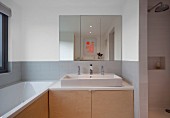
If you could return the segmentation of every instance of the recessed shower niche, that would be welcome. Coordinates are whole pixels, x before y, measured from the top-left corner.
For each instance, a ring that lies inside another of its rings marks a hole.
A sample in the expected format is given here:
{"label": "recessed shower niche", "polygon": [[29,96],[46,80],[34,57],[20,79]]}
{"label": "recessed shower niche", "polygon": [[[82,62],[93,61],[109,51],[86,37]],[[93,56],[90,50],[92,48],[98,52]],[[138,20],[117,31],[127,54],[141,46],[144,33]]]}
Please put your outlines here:
{"label": "recessed shower niche", "polygon": [[158,57],[154,56],[156,57],[148,57],[148,70],[165,70],[165,57]]}

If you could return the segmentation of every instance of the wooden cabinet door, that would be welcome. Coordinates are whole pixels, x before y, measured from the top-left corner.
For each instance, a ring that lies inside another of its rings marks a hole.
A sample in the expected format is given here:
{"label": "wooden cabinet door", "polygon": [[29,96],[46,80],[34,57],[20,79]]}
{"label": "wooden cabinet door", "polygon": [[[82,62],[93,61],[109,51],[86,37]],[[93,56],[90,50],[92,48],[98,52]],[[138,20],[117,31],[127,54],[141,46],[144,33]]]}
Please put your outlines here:
{"label": "wooden cabinet door", "polygon": [[92,91],[92,118],[134,118],[133,101],[133,91]]}
{"label": "wooden cabinet door", "polygon": [[91,118],[91,92],[89,91],[73,90],[75,91],[58,90],[50,90],[49,92],[49,96],[50,114],[50,118]]}

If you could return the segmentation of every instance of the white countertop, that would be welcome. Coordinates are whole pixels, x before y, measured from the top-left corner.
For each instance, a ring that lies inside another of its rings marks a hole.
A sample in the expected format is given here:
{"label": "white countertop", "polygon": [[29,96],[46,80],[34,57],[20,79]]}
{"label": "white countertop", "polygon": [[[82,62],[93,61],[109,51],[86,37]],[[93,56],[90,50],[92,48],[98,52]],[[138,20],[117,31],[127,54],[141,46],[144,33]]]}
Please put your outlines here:
{"label": "white countertop", "polygon": [[134,90],[134,87],[126,82],[124,80],[122,84],[124,85],[121,87],[62,87],[61,85],[61,81],[57,81],[59,82],[55,82],[52,86],[49,87],[50,90]]}

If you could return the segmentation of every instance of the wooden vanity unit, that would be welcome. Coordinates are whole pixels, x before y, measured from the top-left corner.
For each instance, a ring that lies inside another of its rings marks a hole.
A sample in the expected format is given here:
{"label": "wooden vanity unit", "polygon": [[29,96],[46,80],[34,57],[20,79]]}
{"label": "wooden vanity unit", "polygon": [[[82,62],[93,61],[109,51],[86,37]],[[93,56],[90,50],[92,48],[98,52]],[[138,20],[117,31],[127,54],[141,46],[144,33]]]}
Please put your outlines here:
{"label": "wooden vanity unit", "polygon": [[134,106],[133,91],[132,87],[131,89],[121,88],[117,87],[97,88],[61,88],[63,87],[55,88],[55,84],[53,88],[52,86],[49,91],[49,108],[50,118],[134,118]]}
{"label": "wooden vanity unit", "polygon": [[134,109],[133,86],[129,85],[128,83],[124,82],[122,87],[61,87],[61,81],[54,83],[50,88],[49,86],[49,91],[44,92],[42,95],[29,105],[24,108],[24,109],[14,116],[16,118],[134,118]]}

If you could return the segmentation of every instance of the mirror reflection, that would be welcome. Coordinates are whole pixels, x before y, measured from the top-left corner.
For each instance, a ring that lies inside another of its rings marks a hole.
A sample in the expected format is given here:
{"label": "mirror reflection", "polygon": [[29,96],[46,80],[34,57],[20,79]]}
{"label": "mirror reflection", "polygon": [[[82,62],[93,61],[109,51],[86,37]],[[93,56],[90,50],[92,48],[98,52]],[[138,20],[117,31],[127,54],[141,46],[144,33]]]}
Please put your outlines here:
{"label": "mirror reflection", "polygon": [[59,17],[59,25],[60,53],[60,60],[70,60],[74,61],[97,60],[121,60],[121,55],[122,25],[122,17],[118,15],[91,15],[87,16],[73,15],[63,15]]}

